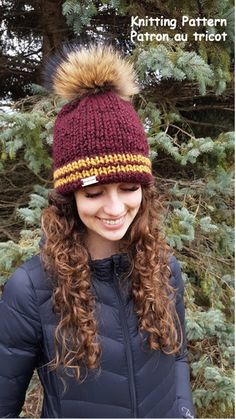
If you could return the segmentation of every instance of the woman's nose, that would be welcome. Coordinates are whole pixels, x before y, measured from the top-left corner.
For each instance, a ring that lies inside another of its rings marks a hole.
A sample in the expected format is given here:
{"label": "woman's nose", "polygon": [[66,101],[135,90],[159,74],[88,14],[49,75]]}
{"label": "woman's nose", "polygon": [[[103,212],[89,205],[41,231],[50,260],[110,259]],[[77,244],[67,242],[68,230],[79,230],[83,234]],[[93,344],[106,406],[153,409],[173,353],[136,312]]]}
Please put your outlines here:
{"label": "woman's nose", "polygon": [[124,215],[125,211],[125,205],[123,201],[116,195],[109,197],[103,209],[106,214],[114,217],[118,217]]}

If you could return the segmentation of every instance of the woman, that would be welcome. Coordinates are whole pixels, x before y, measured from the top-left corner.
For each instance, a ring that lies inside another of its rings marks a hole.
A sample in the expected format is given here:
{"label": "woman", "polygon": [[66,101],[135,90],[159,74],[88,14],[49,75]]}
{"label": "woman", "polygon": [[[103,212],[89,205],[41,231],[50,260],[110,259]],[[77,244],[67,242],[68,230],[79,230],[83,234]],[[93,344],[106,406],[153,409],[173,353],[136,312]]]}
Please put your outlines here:
{"label": "woman", "polygon": [[54,189],[49,196],[49,206],[42,213],[42,237],[40,253],[24,263],[13,275],[5,286],[0,306],[1,321],[0,326],[0,413],[2,417],[15,417],[20,414],[28,384],[36,367],[44,390],[43,417],[193,417],[193,407],[190,387],[184,326],[183,283],[178,263],[173,257],[160,232],[160,206],[153,183],[147,140],[141,123],[128,98],[138,91],[132,66],[110,47],[94,46],[86,49],[74,46],[51,60],[47,69],[47,77],[54,91],[69,101],[61,110],[55,122],[53,148],[54,172]]}

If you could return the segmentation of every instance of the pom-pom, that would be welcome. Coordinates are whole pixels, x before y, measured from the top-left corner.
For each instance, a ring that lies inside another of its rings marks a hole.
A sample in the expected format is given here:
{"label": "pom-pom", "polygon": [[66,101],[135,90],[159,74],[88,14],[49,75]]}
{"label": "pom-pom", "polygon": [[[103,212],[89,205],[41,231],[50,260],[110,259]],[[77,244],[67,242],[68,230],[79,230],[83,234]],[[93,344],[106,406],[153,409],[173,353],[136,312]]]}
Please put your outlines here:
{"label": "pom-pom", "polygon": [[91,95],[106,91],[114,91],[121,97],[126,100],[139,91],[138,87],[135,81],[135,73],[132,64],[126,59],[122,57],[120,53],[110,46],[98,45],[93,45],[89,47],[81,47],[74,45],[66,49],[60,54],[53,57],[48,63],[45,75],[46,81],[53,91],[61,97],[70,101],[82,98],[87,95]]}

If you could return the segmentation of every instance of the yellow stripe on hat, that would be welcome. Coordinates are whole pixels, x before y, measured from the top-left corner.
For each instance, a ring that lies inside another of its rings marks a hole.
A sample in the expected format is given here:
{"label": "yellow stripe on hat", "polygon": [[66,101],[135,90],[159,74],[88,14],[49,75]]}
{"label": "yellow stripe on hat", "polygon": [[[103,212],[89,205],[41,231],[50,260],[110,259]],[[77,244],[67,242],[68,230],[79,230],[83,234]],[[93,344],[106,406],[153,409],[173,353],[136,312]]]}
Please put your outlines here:
{"label": "yellow stripe on hat", "polygon": [[[54,171],[54,180],[63,177],[68,174],[79,170],[84,169],[83,171],[87,173],[94,168],[106,164],[128,164],[134,162],[140,163],[145,166],[149,167],[148,173],[151,172],[151,164],[150,160],[142,155],[130,154],[109,154],[111,155],[97,156],[93,157],[89,157],[72,162]],[[97,173],[92,173],[91,175],[97,175]],[[85,176],[81,176],[81,178],[89,176],[89,175]],[[103,170],[109,168],[100,168]],[[142,167],[141,165],[136,167]],[[85,171],[87,167],[88,171]],[[126,171],[125,169],[121,171]]]}
{"label": "yellow stripe on hat", "polygon": [[63,185],[72,183],[72,182],[92,176],[100,176],[98,175],[104,176],[109,175],[115,173],[132,173],[136,172],[145,173],[151,173],[150,162],[148,158],[149,165],[135,165],[129,164],[121,165],[119,164],[115,166],[92,168],[89,170],[82,170],[82,171],[71,174],[70,175],[59,179],[59,180],[55,181],[54,186],[56,188],[63,186]]}

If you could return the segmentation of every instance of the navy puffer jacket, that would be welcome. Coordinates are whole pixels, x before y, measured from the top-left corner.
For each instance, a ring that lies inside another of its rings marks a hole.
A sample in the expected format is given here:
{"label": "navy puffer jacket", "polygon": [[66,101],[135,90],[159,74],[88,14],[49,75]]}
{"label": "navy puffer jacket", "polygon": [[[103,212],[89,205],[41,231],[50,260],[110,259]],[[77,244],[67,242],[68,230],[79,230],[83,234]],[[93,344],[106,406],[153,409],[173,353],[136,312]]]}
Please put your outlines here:
{"label": "navy puffer jacket", "polygon": [[[24,401],[26,391],[34,370],[36,368],[44,389],[43,418],[84,418],[131,417],[168,418],[193,417],[194,413],[190,388],[186,346],[185,340],[179,355],[166,355],[159,351],[151,351],[148,347],[145,337],[138,332],[137,318],[134,312],[131,290],[120,286],[119,277],[127,268],[127,256],[123,254],[100,260],[91,262],[92,281],[97,303],[96,307],[99,336],[102,347],[101,370],[99,374],[93,370],[82,384],[64,374],[63,377],[67,384],[66,392],[59,376],[64,372],[49,370],[46,364],[54,357],[54,334],[56,319],[52,309],[52,284],[43,271],[39,255],[33,257],[16,270],[5,286],[0,305],[0,417],[16,417],[20,414]],[[172,272],[171,282],[178,290],[176,301],[176,307],[183,329],[184,325],[183,283],[178,263],[175,258],[171,256],[170,265]]]}

